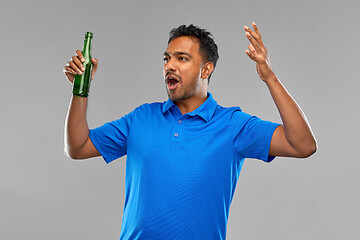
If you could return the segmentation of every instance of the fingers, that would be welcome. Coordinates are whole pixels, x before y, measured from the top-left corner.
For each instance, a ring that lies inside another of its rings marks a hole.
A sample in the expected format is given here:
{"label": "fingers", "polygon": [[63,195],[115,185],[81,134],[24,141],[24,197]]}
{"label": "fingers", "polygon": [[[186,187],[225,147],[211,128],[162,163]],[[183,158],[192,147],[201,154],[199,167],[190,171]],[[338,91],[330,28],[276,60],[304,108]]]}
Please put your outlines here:
{"label": "fingers", "polygon": [[91,60],[93,64],[92,72],[91,79],[93,79],[93,78],[98,66],[98,59],[96,58],[92,58]]}
{"label": "fingers", "polygon": [[80,50],[76,50],[77,56],[73,56],[72,59],[73,60],[69,62],[70,66],[71,67],[81,75],[84,70],[85,72],[85,69],[82,63],[83,61],[84,63],[84,58]]}
{"label": "fingers", "polygon": [[[252,38],[256,41],[260,48],[262,48],[266,55],[267,53],[267,51],[263,43],[261,35],[257,26],[254,21],[252,24],[254,31],[252,31],[249,27],[245,26],[244,25],[244,30],[248,33],[249,33]],[[254,46],[256,47],[255,44]]]}
{"label": "fingers", "polygon": [[[74,76],[75,75],[82,75],[85,70],[85,68],[83,64],[85,61],[84,57],[81,51],[80,50],[76,50],[76,55],[72,56],[71,60],[67,63],[63,69],[63,71],[65,75],[70,82],[73,82]],[[91,59],[91,60],[93,64],[92,72],[92,76],[91,80],[93,78],[95,73],[97,69],[98,63],[98,59],[95,58]]]}
{"label": "fingers", "polygon": [[267,55],[267,50],[264,45],[261,34],[260,33],[256,24],[255,23],[254,21],[252,24],[252,25],[257,36],[257,40],[260,46],[264,51]]}
{"label": "fingers", "polygon": [[74,75],[78,74],[70,67],[69,66],[69,62],[63,69],[63,71],[65,75],[69,82],[70,81],[72,83],[73,83],[74,77]]}
{"label": "fingers", "polygon": [[63,70],[64,72],[65,73],[69,73],[65,75],[71,74],[76,75],[78,74],[81,75],[85,69],[82,63],[83,61],[84,63],[84,58],[80,50],[76,50],[76,54],[78,55],[73,56],[71,59],[66,65]]}
{"label": "fingers", "polygon": [[245,34],[248,39],[253,47],[257,53],[261,53],[262,51],[262,50],[259,45],[258,43],[252,36],[249,32],[246,32]]}
{"label": "fingers", "polygon": [[74,75],[77,75],[79,73],[77,72],[72,68],[69,66],[69,62],[64,68],[64,70],[63,68],[64,73],[70,73]]}
{"label": "fingers", "polygon": [[255,57],[257,52],[256,51],[253,45],[251,44],[249,44],[248,49],[250,49],[245,51],[245,52],[252,60],[256,61],[256,57]]}
{"label": "fingers", "polygon": [[76,53],[81,62],[84,62],[85,60],[81,51],[80,50],[76,50]]}
{"label": "fingers", "polygon": [[251,44],[249,44],[248,49],[254,54],[256,54],[256,51],[253,45]]}
{"label": "fingers", "polygon": [[97,69],[98,61],[98,59],[96,58],[92,58],[91,60],[93,64],[93,68]]}
{"label": "fingers", "polygon": [[255,55],[248,50],[245,50],[245,53],[254,61],[256,61],[256,59]]}
{"label": "fingers", "polygon": [[255,33],[261,38],[261,35],[258,29],[256,24],[254,23],[256,22],[252,22],[252,25]]}
{"label": "fingers", "polygon": [[83,65],[82,62],[84,62],[84,58],[81,51],[77,49],[76,54],[76,55],[72,57],[70,61],[67,63],[63,69],[63,71],[67,79],[72,83],[73,83],[74,77],[74,75],[82,75],[83,73],[83,69],[85,70]]}
{"label": "fingers", "polygon": [[69,62],[69,67],[71,67],[76,73],[77,74],[81,75],[83,72],[84,67],[81,63],[77,58],[78,57],[74,56],[72,57],[72,61]]}

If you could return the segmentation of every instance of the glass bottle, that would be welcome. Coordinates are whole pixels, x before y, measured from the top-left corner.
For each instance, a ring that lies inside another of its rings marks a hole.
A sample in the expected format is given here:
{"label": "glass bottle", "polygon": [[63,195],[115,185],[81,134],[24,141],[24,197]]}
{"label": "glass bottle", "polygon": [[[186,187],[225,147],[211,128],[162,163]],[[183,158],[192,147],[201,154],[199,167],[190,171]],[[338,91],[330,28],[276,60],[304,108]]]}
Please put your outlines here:
{"label": "glass bottle", "polygon": [[93,32],[86,32],[85,37],[84,44],[82,53],[85,61],[82,63],[84,66],[85,70],[82,75],[75,75],[74,81],[73,84],[73,95],[83,97],[87,97],[89,92],[92,70],[93,65],[91,59],[92,59],[91,54],[91,45],[93,36]]}

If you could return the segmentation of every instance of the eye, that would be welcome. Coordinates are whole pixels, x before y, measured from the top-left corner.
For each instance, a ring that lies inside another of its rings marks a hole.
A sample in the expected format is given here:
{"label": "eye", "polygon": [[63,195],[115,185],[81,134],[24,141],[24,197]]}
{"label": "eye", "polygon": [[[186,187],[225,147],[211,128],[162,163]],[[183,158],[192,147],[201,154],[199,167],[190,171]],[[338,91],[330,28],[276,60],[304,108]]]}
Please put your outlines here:
{"label": "eye", "polygon": [[179,60],[182,61],[188,61],[189,59],[185,57],[179,57]]}
{"label": "eye", "polygon": [[168,57],[164,57],[163,61],[164,59],[164,62],[168,62],[169,60],[169,58]]}

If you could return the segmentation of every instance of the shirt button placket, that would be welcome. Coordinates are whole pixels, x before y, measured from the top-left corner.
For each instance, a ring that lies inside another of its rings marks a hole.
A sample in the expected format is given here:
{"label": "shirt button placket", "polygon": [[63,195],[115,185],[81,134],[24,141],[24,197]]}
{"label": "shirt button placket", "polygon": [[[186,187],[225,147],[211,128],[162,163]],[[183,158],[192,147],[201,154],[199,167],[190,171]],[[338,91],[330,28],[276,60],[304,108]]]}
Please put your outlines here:
{"label": "shirt button placket", "polygon": [[[180,119],[177,121],[180,126],[182,124],[182,120]],[[179,135],[177,131],[174,135],[176,137],[180,136]]]}
{"label": "shirt button placket", "polygon": [[173,140],[171,141],[176,142],[178,143],[179,141],[179,137],[181,132],[180,125],[184,122],[180,119],[178,119],[173,131]]}

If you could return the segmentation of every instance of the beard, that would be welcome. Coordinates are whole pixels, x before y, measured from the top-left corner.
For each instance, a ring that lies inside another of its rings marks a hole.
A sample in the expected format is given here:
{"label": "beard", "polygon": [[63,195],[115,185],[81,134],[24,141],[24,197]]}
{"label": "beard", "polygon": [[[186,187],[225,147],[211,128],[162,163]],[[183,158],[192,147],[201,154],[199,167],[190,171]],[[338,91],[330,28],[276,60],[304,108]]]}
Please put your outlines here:
{"label": "beard", "polygon": [[176,94],[175,91],[177,91],[179,91],[179,89],[174,89],[176,90],[174,91],[170,91],[167,87],[166,85],[166,89],[168,97],[168,98],[174,102],[181,101],[186,99],[190,97],[192,95],[190,95],[185,92],[181,94]]}
{"label": "beard", "polygon": [[177,102],[185,100],[189,98],[195,94],[198,90],[200,87],[200,82],[196,82],[191,85],[186,87],[187,86],[182,85],[182,82],[179,82],[177,87],[174,91],[170,91],[167,86],[167,83],[166,85],[166,89],[168,97],[168,98],[174,102]]}

